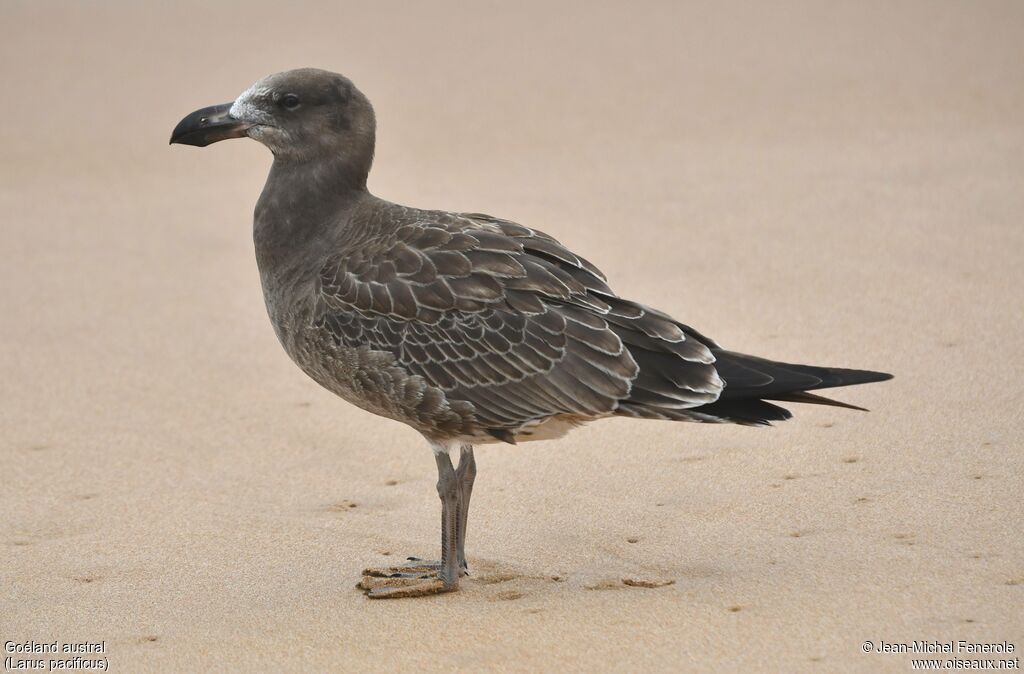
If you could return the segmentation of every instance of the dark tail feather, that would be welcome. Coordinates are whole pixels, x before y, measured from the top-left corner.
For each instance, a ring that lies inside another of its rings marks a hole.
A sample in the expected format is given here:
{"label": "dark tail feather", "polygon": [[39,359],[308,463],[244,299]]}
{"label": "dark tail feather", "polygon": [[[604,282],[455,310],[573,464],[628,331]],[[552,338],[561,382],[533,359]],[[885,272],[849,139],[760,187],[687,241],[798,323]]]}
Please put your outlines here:
{"label": "dark tail feather", "polygon": [[689,411],[706,415],[715,420],[722,420],[738,424],[752,426],[770,426],[772,421],[783,421],[792,417],[791,412],[784,408],[759,399],[752,398],[744,400],[721,400],[708,404],[696,407]]}
{"label": "dark tail feather", "polygon": [[772,421],[788,419],[791,415],[787,409],[771,404],[765,400],[827,405],[865,411],[863,408],[809,393],[813,390],[884,381],[892,378],[891,374],[873,371],[822,367],[783,363],[723,350],[714,350],[716,369],[726,385],[719,399],[713,403],[693,408],[692,412],[699,412],[740,424],[767,425]]}
{"label": "dark tail feather", "polygon": [[867,412],[867,408],[862,407],[831,399],[821,396],[805,392],[796,392],[791,394],[772,396],[770,400],[778,401],[793,402],[831,406]]}

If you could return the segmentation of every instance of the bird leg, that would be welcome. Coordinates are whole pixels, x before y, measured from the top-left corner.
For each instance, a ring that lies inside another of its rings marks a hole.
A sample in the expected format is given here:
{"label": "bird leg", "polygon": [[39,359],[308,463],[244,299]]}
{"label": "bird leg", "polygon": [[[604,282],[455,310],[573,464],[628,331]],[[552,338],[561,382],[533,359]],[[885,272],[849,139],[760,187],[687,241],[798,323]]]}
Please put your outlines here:
{"label": "bird leg", "polygon": [[459,465],[456,474],[458,478],[460,494],[459,509],[459,535],[457,543],[457,548],[459,567],[463,573],[468,573],[468,565],[465,553],[465,540],[467,528],[468,514],[470,499],[477,471],[472,445],[466,444],[461,446]]}
{"label": "bird leg", "polygon": [[359,585],[370,598],[397,598],[429,595],[457,590],[460,576],[466,573],[467,567],[464,550],[469,501],[476,472],[476,468],[471,445],[462,445],[458,470],[454,468],[447,451],[434,453],[438,469],[437,491],[442,504],[441,533],[441,559],[437,563],[413,557],[408,558],[409,564],[381,569],[366,569]]}

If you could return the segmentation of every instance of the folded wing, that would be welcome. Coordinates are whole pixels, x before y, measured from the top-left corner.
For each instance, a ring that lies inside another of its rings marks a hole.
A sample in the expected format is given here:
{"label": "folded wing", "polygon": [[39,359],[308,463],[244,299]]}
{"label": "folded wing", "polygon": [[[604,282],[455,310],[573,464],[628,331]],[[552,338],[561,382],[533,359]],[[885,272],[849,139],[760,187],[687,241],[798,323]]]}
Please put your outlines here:
{"label": "folded wing", "polygon": [[714,367],[713,342],[663,314],[616,296],[599,270],[542,232],[484,215],[419,211],[396,231],[353,242],[329,260],[320,273],[318,324],[341,344],[390,352],[399,366],[445,392],[447,398],[472,403],[479,427],[503,439],[511,439],[519,429],[552,417],[595,418],[619,412],[623,405],[678,411],[716,401],[724,385]]}

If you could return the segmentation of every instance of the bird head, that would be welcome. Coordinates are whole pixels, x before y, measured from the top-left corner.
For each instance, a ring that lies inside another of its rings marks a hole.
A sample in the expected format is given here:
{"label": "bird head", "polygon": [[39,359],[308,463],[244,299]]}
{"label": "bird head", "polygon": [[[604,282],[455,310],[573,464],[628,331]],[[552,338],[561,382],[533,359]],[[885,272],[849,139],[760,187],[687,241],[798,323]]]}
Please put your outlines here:
{"label": "bird head", "polygon": [[199,109],[183,118],[172,132],[170,142],[203,147],[225,139],[247,137],[257,140],[269,148],[279,161],[295,162],[310,161],[325,157],[337,157],[365,163],[367,172],[373,154],[375,121],[372,107],[366,97],[344,76],[319,69],[305,68],[278,73],[259,80],[232,102]]}

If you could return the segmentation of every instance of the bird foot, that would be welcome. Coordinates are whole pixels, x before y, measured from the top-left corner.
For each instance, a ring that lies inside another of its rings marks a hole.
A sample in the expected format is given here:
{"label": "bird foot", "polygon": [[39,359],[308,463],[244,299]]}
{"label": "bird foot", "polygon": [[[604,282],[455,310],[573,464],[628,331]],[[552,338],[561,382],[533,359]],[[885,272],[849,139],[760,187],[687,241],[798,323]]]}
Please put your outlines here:
{"label": "bird foot", "polygon": [[[458,578],[453,582],[447,582],[440,576],[441,564],[437,561],[430,561],[410,556],[407,564],[381,568],[364,568],[362,580],[356,585],[370,598],[399,598],[425,596],[458,590]],[[463,575],[468,572],[463,568],[459,575]]]}

